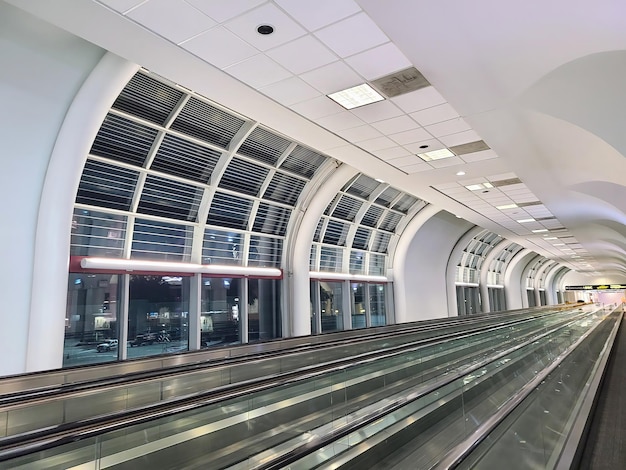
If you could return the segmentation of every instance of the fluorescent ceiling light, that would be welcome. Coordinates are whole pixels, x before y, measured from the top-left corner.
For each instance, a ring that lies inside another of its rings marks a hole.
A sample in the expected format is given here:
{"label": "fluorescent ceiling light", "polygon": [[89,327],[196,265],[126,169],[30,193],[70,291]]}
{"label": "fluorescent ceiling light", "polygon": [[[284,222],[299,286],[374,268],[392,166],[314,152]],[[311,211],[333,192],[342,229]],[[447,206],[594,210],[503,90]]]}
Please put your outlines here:
{"label": "fluorescent ceiling light", "polygon": [[559,238],[556,237],[546,237],[545,240],[555,240]]}
{"label": "fluorescent ceiling light", "polygon": [[519,223],[526,223],[533,222],[536,220],[533,218],[530,218],[526,219],[522,219],[516,221]]}
{"label": "fluorescent ceiling light", "polygon": [[384,100],[384,97],[377,92],[370,86],[367,84],[363,84],[327,95],[330,98],[342,106],[346,109],[351,109]]}
{"label": "fluorescent ceiling light", "polygon": [[488,182],[484,182],[486,183],[480,183],[468,185],[464,186],[469,190],[472,191],[476,191],[484,189],[488,189],[493,188],[492,184]]}
{"label": "fluorescent ceiling light", "polygon": [[496,206],[496,209],[501,210],[516,208],[518,207],[518,205],[514,203],[513,204],[509,204],[498,206]]}
{"label": "fluorescent ceiling light", "polygon": [[562,246],[566,244],[563,243],[557,243],[553,244],[553,246]]}
{"label": "fluorescent ceiling light", "polygon": [[537,230],[532,230],[533,233],[539,233],[546,232],[549,230],[547,229],[535,229]]}
{"label": "fluorescent ceiling light", "polygon": [[439,160],[452,157],[456,155],[448,149],[444,148],[445,149],[436,150],[423,153],[416,155],[423,160],[429,162],[427,161]]}
{"label": "fluorescent ceiling light", "polygon": [[455,174],[458,176],[462,176],[466,174],[465,171],[461,171],[463,170],[459,171]]}

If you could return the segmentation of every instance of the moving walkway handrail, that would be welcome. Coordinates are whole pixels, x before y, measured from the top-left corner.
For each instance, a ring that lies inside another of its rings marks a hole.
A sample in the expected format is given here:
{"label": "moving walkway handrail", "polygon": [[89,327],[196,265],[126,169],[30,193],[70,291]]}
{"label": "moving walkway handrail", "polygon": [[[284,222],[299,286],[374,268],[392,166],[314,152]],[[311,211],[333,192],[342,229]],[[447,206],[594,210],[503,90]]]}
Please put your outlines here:
{"label": "moving walkway handrail", "polygon": [[[0,438],[0,462],[102,434],[108,432],[170,416],[186,411],[240,397],[253,392],[257,392],[292,383],[296,383],[325,374],[351,368],[419,349],[427,345],[437,344],[474,335],[480,332],[486,332],[501,329],[500,325],[469,332],[453,333],[446,339],[422,340],[420,345],[413,345],[383,354],[373,352],[355,361],[354,358],[345,359],[329,365],[325,364],[303,371],[291,371],[277,376],[228,385],[208,392],[197,393],[133,410],[127,410],[78,421],[50,427],[5,438]],[[431,387],[439,388],[461,376],[471,372],[507,353],[503,352],[472,365],[456,375],[450,373]],[[586,313],[580,313],[574,319],[570,318],[551,329],[511,348],[508,352],[517,350],[525,344],[534,342],[548,334],[563,328]],[[408,396],[414,400],[418,397]]]}
{"label": "moving walkway handrail", "polygon": [[[209,368],[226,366],[278,358],[290,354],[295,354],[310,350],[325,349],[350,344],[380,340],[389,337],[407,336],[429,331],[430,326],[415,325],[410,328],[402,329],[394,333],[365,334],[351,340],[342,339],[325,343],[267,352],[262,355],[244,356],[210,362],[186,364],[174,366],[165,369],[142,371],[131,374],[118,375],[87,381],[34,389],[26,392],[17,392],[0,395],[0,407],[15,406],[23,406],[39,400],[46,401],[64,396],[69,397],[73,394],[119,386],[126,386],[151,380],[175,377],[198,372]],[[530,316],[519,317],[518,314],[507,316],[509,323],[500,323],[499,326],[512,325],[552,314],[548,312]],[[432,330],[436,331],[443,327],[457,325],[458,323],[448,322]],[[483,326],[479,326],[472,330],[466,328],[464,332],[479,331]],[[484,325],[484,322],[476,322],[480,325]],[[392,346],[389,350],[393,350]]]}
{"label": "moving walkway handrail", "polygon": [[[355,341],[366,331],[366,335],[396,335],[404,330],[427,328],[437,329],[449,325],[486,321],[496,318],[514,317],[528,313],[532,315],[538,315],[561,312],[565,310],[575,310],[578,306],[567,306],[558,305],[516,310],[493,313],[483,313],[465,317],[432,319],[409,323],[399,324],[363,329],[347,330],[317,335],[278,339],[264,342],[210,348],[197,351],[190,351],[175,355],[158,355],[130,360],[87,365],[8,376],[0,378],[0,397],[36,391],[50,393],[56,389],[90,383],[96,383],[117,377],[126,378],[136,374],[148,373],[152,371],[162,371],[179,367],[192,367],[202,364],[224,361],[246,360],[252,356],[257,357],[262,354],[271,354],[283,351],[295,351],[324,346],[331,342]],[[21,386],[31,382],[44,382],[47,384],[26,388]],[[115,373],[102,377],[104,371],[113,369]],[[12,391],[2,393],[6,388]]]}

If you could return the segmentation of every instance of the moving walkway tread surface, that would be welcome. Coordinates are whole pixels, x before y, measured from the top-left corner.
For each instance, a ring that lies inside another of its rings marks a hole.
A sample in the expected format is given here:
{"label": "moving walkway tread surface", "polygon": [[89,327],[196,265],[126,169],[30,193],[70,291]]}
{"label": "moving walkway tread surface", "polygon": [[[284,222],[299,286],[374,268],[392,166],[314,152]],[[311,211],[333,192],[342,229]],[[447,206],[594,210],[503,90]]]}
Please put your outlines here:
{"label": "moving walkway tread surface", "polygon": [[608,364],[606,374],[602,384],[584,448],[578,468],[582,470],[613,470],[626,468],[626,318],[622,318],[614,349]]}
{"label": "moving walkway tread surface", "polygon": [[[338,391],[341,395],[345,394],[347,389],[340,388]],[[245,422],[247,423],[243,423],[244,427],[252,425],[251,424],[251,422]],[[287,413],[287,415],[289,415],[290,411],[288,409],[287,411],[283,411],[280,413]],[[272,426],[277,423],[273,422],[275,423],[266,423],[266,425],[270,425],[271,428]],[[299,429],[298,429],[293,430],[297,433],[299,433],[303,430]],[[345,413],[345,411],[341,411],[337,409],[335,409],[335,411],[339,411],[341,415],[341,413]],[[288,422],[294,421],[291,419],[287,419],[287,423]],[[266,417],[260,416],[259,418],[267,419]],[[337,399],[341,398],[340,396],[336,396],[335,399]],[[358,405],[359,407],[363,404],[359,403]],[[503,340],[499,339],[499,343]],[[166,467],[160,467],[163,468],[168,468]],[[284,417],[289,418],[289,416]],[[341,403],[341,400],[338,401]],[[153,453],[153,455],[157,455],[155,454]],[[160,458],[159,461],[161,461]],[[123,467],[118,467],[121,468]]]}

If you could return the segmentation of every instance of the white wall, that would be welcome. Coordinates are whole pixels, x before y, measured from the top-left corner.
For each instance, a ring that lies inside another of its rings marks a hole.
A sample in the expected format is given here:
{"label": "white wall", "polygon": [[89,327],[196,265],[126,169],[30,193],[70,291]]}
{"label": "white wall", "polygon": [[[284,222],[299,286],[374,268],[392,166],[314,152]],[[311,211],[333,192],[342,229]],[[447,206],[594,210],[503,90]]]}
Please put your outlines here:
{"label": "white wall", "polygon": [[[403,283],[402,288],[394,290],[396,305],[400,306],[404,305],[405,312],[398,318],[398,322],[408,322],[449,316],[448,298],[452,299],[456,298],[455,292],[449,292],[447,273],[448,260],[453,249],[462,235],[474,225],[445,211],[439,211],[418,227],[417,231],[411,229],[410,222],[402,236],[408,243],[405,251],[400,249],[394,258],[394,281]],[[457,311],[455,306],[451,311]]]}
{"label": "white wall", "polygon": [[[35,240],[41,195],[52,149],[69,106],[81,85],[103,55],[102,50],[34,18],[7,4],[0,2],[0,101],[3,105],[0,132],[2,147],[0,155],[0,185],[4,200],[0,207],[0,218],[2,225],[0,232],[0,258],[2,262],[0,273],[0,296],[2,300],[0,338],[0,376],[23,372],[26,368],[29,328]],[[44,316],[64,318],[65,310],[59,311],[58,306],[48,306]],[[46,357],[47,351],[41,350],[39,355]],[[64,245],[58,250],[67,250]]]}

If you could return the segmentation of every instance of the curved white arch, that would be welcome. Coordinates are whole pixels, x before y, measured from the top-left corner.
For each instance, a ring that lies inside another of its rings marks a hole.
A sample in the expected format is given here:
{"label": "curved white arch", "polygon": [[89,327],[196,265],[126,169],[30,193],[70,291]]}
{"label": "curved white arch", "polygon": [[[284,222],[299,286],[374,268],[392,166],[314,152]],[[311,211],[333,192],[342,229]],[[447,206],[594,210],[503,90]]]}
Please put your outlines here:
{"label": "curved white arch", "polygon": [[475,225],[462,235],[458,240],[450,254],[447,265],[446,272],[447,297],[448,311],[448,317],[457,316],[457,304],[458,300],[456,294],[456,269],[463,252],[470,242],[480,233],[485,231],[485,229]]}
{"label": "curved white arch", "polygon": [[309,265],[310,254],[314,233],[320,218],[327,206],[346,183],[357,174],[358,170],[346,164],[342,164],[331,174],[310,200],[298,224],[294,224],[294,230],[290,235],[293,239],[293,247],[291,253],[291,268],[287,274],[288,284],[283,292],[290,292],[291,298],[287,304],[290,308],[284,317],[283,324],[284,336],[298,336],[311,334],[310,314],[310,288]]}
{"label": "curved white arch", "polygon": [[505,294],[507,309],[512,310],[528,307],[528,303],[524,288],[524,295],[522,295],[522,285],[521,281],[523,277],[522,275],[528,264],[537,254],[529,249],[522,249],[514,256],[507,265],[504,275]]}
{"label": "curved white arch", "polygon": [[487,283],[487,279],[489,271],[489,267],[494,258],[496,258],[502,251],[505,248],[511,244],[511,240],[503,239],[490,250],[482,264],[479,277],[479,281],[480,287],[482,312],[486,313],[491,311],[491,307],[490,303]]}
{"label": "curved white arch", "polygon": [[85,81],[71,104],[58,134],[50,159],[43,187],[35,238],[35,259],[32,282],[30,316],[25,371],[34,371],[58,368],[62,365],[65,317],[67,288],[70,233],[73,209],[82,170],[92,143],[111,105],[139,67],[111,53],[106,53]]}

